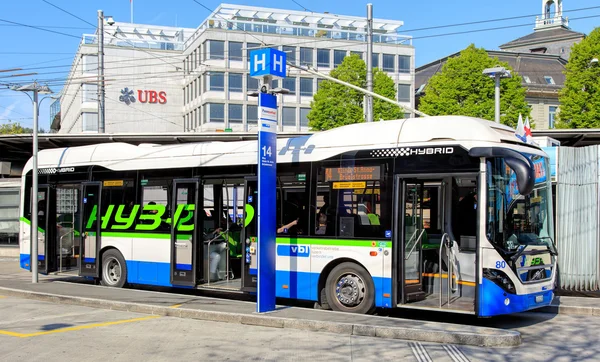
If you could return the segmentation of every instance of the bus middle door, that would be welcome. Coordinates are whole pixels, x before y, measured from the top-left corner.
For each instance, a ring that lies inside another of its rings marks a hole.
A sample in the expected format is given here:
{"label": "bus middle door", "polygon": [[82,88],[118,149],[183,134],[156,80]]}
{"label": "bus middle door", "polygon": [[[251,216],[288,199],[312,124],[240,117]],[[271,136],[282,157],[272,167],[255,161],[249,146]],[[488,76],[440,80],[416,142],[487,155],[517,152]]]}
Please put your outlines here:
{"label": "bus middle door", "polygon": [[258,219],[258,183],[256,177],[248,177],[245,179],[244,196],[244,217],[242,237],[243,243],[242,254],[242,291],[255,292],[257,287],[257,263],[258,257],[257,253]]}
{"label": "bus middle door", "polygon": [[197,257],[198,233],[202,231],[201,222],[199,225],[197,205],[199,205],[199,181],[196,179],[182,179],[173,181],[173,192],[170,205],[171,215],[171,255],[170,266],[171,276],[170,281],[172,285],[181,286],[196,286],[196,275],[198,270],[197,265]]}

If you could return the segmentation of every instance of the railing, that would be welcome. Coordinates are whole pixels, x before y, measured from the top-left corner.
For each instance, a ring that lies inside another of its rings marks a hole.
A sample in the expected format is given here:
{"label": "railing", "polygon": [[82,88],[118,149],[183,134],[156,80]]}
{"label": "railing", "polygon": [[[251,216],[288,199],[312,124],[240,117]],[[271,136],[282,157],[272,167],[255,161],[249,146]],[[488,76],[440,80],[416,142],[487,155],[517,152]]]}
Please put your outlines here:
{"label": "railing", "polygon": [[62,269],[63,255],[63,247],[62,249],[63,240],[65,237],[72,234],[74,239],[74,235],[75,231],[73,228],[72,230],[60,236],[59,241],[59,272],[62,272],[63,268]]}
{"label": "railing", "polygon": [[451,303],[451,295],[456,291],[456,287],[454,284],[454,276],[455,256],[451,245],[451,241],[448,233],[444,233],[442,237],[440,242],[439,255],[439,264],[438,264],[440,279],[440,302],[439,307],[442,308],[443,304],[443,285],[442,278],[443,280],[442,269],[442,257],[444,249],[446,250],[447,262],[448,273],[447,292],[447,302],[446,306],[449,307]]}
{"label": "railing", "polygon": [[[421,240],[422,237],[425,231],[425,229],[423,229],[414,243],[410,250],[408,255],[404,257],[407,261],[412,254]],[[418,228],[413,234],[409,240],[410,241],[406,244],[409,245],[410,245],[411,241],[413,240],[415,236],[418,231]]]}
{"label": "railing", "polygon": [[[314,24],[305,25],[281,24],[266,22],[257,22],[237,19],[233,20],[226,20],[216,17],[205,20],[189,38],[184,43],[183,47],[184,49],[191,45],[206,29],[215,29],[279,35],[286,35],[310,37],[338,40],[345,40],[366,42],[366,30],[334,28],[322,28],[318,27]],[[373,33],[373,43],[402,44],[412,45],[412,36],[402,35],[395,33]]]}
{"label": "railing", "polygon": [[[171,50],[176,50],[180,51],[184,49],[184,45],[180,42],[158,41],[151,41],[135,39],[113,37],[106,41],[105,42],[106,45],[110,45],[122,47],[126,47],[148,49]],[[81,44],[97,44],[97,36],[94,34],[83,34]]]}

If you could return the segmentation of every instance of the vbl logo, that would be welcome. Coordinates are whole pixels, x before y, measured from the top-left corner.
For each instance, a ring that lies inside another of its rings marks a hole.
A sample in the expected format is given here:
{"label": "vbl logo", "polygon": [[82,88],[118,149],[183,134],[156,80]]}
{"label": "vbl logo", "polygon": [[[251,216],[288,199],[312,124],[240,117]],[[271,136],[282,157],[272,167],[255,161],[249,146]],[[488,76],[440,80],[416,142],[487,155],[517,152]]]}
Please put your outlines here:
{"label": "vbl logo", "polygon": [[281,256],[300,257],[308,257],[310,254],[310,247],[302,245],[277,245],[277,254]]}

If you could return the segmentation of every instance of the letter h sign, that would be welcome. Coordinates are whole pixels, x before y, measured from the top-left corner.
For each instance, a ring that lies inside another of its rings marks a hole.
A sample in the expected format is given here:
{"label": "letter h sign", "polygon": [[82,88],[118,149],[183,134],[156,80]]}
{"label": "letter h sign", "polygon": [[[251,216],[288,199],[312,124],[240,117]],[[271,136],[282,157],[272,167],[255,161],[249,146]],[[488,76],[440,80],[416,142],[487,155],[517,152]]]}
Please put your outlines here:
{"label": "letter h sign", "polygon": [[275,49],[267,48],[250,51],[250,76],[254,78],[262,78],[266,76],[271,76],[276,79],[285,78],[286,74],[286,53]]}

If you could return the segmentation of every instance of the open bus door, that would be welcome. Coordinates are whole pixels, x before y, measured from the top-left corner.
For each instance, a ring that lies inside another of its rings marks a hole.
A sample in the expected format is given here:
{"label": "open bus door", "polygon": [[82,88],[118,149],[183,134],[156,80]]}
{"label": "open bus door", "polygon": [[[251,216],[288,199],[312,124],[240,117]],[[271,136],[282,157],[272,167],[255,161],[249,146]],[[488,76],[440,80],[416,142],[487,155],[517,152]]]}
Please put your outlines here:
{"label": "open bus door", "polygon": [[422,247],[423,237],[425,233],[423,222],[423,196],[424,184],[420,181],[409,179],[403,179],[397,176],[396,181],[396,195],[399,195],[398,214],[399,219],[398,222],[399,230],[396,234],[399,239],[400,252],[398,256],[400,274],[398,279],[400,284],[401,298],[401,304],[423,299],[425,295],[423,288],[423,262]]}
{"label": "open bus door", "polygon": [[[34,202],[38,202],[38,216],[32,215],[30,218],[37,217],[38,221],[38,254],[37,259],[39,273],[46,274],[57,270],[56,255],[57,246],[56,243],[56,214],[50,210],[55,210],[56,190],[48,185],[40,185],[38,188],[37,198]],[[32,227],[30,231],[31,239],[30,248],[32,248],[34,240]],[[30,264],[31,271],[31,263],[35,262],[33,255]],[[34,254],[32,253],[30,249],[30,255]]]}
{"label": "open bus door", "polygon": [[202,221],[198,220],[199,210],[196,210],[199,203],[199,181],[195,179],[174,180],[170,209],[172,218],[171,225],[171,253],[170,268],[171,274],[170,283],[177,286],[196,286],[196,273],[203,268],[197,268],[198,257],[197,257],[198,233],[202,231]]}
{"label": "open bus door", "polygon": [[257,252],[258,218],[258,183],[256,177],[246,177],[244,185],[244,219],[242,235],[243,244],[242,271],[242,291],[255,292],[257,287],[257,262],[258,256]]}
{"label": "open bus door", "polygon": [[86,182],[82,184],[80,209],[83,215],[80,219],[80,223],[79,230],[81,230],[80,258],[80,267],[79,272],[80,276],[92,277],[96,278],[99,277],[99,270],[101,242],[101,230],[103,210],[100,199],[102,190],[102,182]]}

